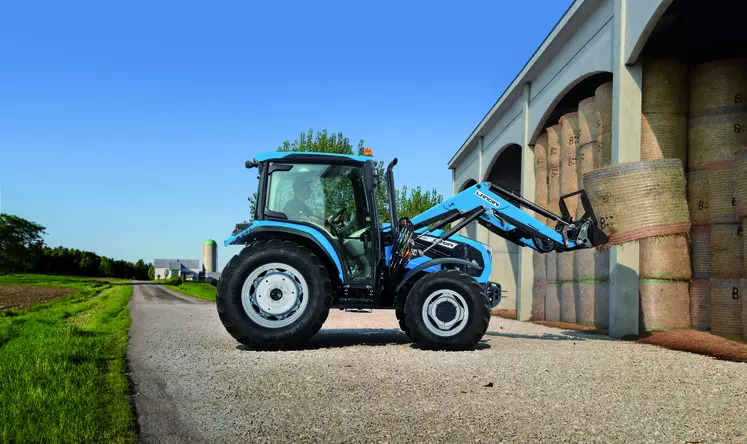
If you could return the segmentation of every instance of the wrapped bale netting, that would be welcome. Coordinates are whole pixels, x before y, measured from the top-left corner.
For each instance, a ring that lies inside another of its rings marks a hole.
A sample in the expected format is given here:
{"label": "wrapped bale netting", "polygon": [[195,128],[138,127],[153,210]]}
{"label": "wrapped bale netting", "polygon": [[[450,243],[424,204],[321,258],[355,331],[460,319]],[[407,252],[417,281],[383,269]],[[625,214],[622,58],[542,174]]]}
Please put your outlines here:
{"label": "wrapped bale netting", "polygon": [[599,281],[608,279],[610,271],[610,253],[608,249],[587,248],[578,250],[574,253],[574,280],[579,281]]}
{"label": "wrapped bale netting", "polygon": [[599,221],[601,229],[610,236],[610,245],[617,245],[647,237],[686,233],[690,231],[690,219],[686,196],[686,183],[681,161],[675,159],[663,159],[651,161],[620,164],[586,173],[583,180],[586,191]]}
{"label": "wrapped bale netting", "polygon": [[736,209],[735,182],[735,171],[733,162],[722,162],[718,163],[707,165],[707,179],[708,183],[707,190],[708,213],[711,223],[734,223],[739,221]]}
{"label": "wrapped bale netting", "polygon": [[561,284],[556,282],[548,282],[546,286],[545,320],[550,321],[560,321],[560,294]]}
{"label": "wrapped bale netting", "polygon": [[746,230],[747,230],[747,218],[742,219],[742,231],[743,253],[743,257],[742,255],[744,270],[744,277],[747,277],[747,260],[744,259],[747,257],[747,236],[744,235]]}
{"label": "wrapped bale netting", "polygon": [[688,205],[691,222],[694,225],[702,225],[710,223],[710,218],[708,208],[708,175],[706,170],[700,171],[690,171],[687,175],[687,187]]}
{"label": "wrapped bale netting", "polygon": [[[563,195],[579,190],[579,186],[578,175],[576,163],[576,157],[578,149],[579,131],[579,121],[577,112],[564,115],[560,118],[561,132],[560,186],[560,194]],[[574,197],[566,200],[566,205],[571,215],[575,215],[578,202],[578,198]]]}
{"label": "wrapped bale netting", "polygon": [[710,328],[712,333],[719,336],[732,337],[739,337],[743,336],[742,316],[742,303],[741,284],[739,280],[712,279],[710,283]]}
{"label": "wrapped bale netting", "polygon": [[544,283],[547,279],[547,265],[546,258],[547,254],[540,253],[536,251],[532,253],[533,268],[534,274],[534,281],[540,283]]}
{"label": "wrapped bale netting", "polygon": [[[535,201],[541,208],[548,208],[548,203],[549,199],[548,192],[548,161],[547,154],[548,140],[547,133],[543,132],[536,141],[534,150],[535,158]],[[534,215],[538,220],[545,225],[547,218],[540,215]]]}
{"label": "wrapped bale netting", "polygon": [[718,279],[727,279],[740,278],[744,276],[743,248],[744,240],[742,224],[738,223],[732,224],[715,224],[710,227],[710,239],[711,255],[712,277]]}
{"label": "wrapped bale netting", "polygon": [[603,134],[610,134],[612,130],[612,103],[613,99],[612,95],[613,87],[613,82],[608,82],[601,85],[595,90],[595,104],[596,102],[598,116],[597,121],[597,141],[601,139]]}
{"label": "wrapped bale netting", "polygon": [[747,217],[747,150],[741,150],[736,157],[736,172],[735,193],[736,197],[737,213],[740,218],[744,218]]}
{"label": "wrapped bale netting", "polygon": [[699,330],[706,331],[710,330],[710,294],[709,279],[693,279],[690,284],[690,313],[692,328]]}
{"label": "wrapped bale netting", "polygon": [[531,320],[540,321],[545,320],[545,308],[546,286],[546,282],[533,282],[533,296],[531,312]]}
{"label": "wrapped bale netting", "polygon": [[689,241],[686,234],[677,234],[668,236],[658,236],[640,239],[640,252],[639,275],[642,279],[689,281],[692,276],[692,270],[690,258]]}
{"label": "wrapped bale netting", "polygon": [[684,63],[670,59],[653,58],[643,60],[642,87],[642,111],[646,114],[674,114],[684,116],[688,115],[688,99],[687,95],[688,83],[688,69]]}
{"label": "wrapped bale netting", "polygon": [[548,210],[556,214],[559,214],[560,179],[560,124],[547,128],[548,142]]}
{"label": "wrapped bale netting", "polygon": [[747,59],[729,59],[713,61],[696,65],[691,68],[689,76],[689,113],[692,118],[711,114],[720,114],[745,110],[746,101],[744,95],[747,88]]}
{"label": "wrapped bale netting", "polygon": [[710,279],[712,275],[711,249],[710,244],[710,237],[711,227],[706,225],[693,226],[690,233],[691,239],[692,274],[695,279]]}
{"label": "wrapped bale netting", "polygon": [[640,280],[640,329],[644,331],[691,328],[689,294],[689,283],[680,281],[656,280]]}
{"label": "wrapped bale netting", "polygon": [[708,115],[696,118],[691,118],[688,127],[688,162],[692,169],[704,168],[709,164],[733,160],[742,146],[747,146],[747,110],[736,113],[717,115]]}
{"label": "wrapped bale netting", "polygon": [[685,116],[670,114],[643,114],[641,121],[641,150],[640,155],[642,161],[670,158],[680,159],[685,167],[687,164],[687,122]]}
{"label": "wrapped bale netting", "polygon": [[575,289],[573,280],[560,283],[560,320],[563,322],[576,323],[576,308]]}
{"label": "wrapped bale netting", "polygon": [[598,115],[595,97],[590,97],[579,102],[578,109],[579,140],[578,141],[579,147],[589,143],[597,141],[597,135]]}
{"label": "wrapped bale netting", "polygon": [[607,329],[609,325],[608,321],[609,317],[609,281],[574,281],[576,304],[576,323],[588,326],[595,326],[603,329]]}

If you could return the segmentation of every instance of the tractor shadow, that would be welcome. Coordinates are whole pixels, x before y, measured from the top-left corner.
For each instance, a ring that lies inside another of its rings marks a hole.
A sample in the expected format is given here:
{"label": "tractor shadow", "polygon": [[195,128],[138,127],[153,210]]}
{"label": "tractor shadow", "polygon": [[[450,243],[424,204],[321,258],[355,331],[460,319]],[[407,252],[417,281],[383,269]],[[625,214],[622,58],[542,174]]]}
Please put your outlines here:
{"label": "tractor shadow", "polygon": [[[415,343],[403,333],[400,329],[350,328],[324,328],[307,342],[297,347],[283,349],[286,351],[318,350],[323,349],[334,349],[360,346],[371,347],[376,347],[396,345],[403,345],[410,344],[411,349],[426,350]],[[483,350],[491,347],[485,341],[480,341],[471,351]],[[243,351],[256,351],[253,349],[240,344],[236,348]]]}
{"label": "tractor shadow", "polygon": [[553,341],[585,341],[589,340],[600,341],[617,341],[617,339],[611,337],[598,334],[571,330],[569,331],[563,331],[558,334],[552,333],[544,333],[540,335],[535,335],[514,333],[493,331],[489,331],[484,334],[487,336],[518,339],[540,340]]}

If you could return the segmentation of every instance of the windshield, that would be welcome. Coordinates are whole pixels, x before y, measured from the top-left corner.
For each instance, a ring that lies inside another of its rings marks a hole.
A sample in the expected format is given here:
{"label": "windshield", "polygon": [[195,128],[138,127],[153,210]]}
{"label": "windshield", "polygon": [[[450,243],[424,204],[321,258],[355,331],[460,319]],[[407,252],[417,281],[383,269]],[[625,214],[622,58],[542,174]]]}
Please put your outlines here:
{"label": "windshield", "polygon": [[277,164],[273,165],[273,170],[269,175],[266,209],[288,220],[310,224],[322,230],[341,251],[349,276],[359,276],[355,279],[370,279],[371,219],[369,209],[368,195],[365,185],[363,166],[311,164]]}

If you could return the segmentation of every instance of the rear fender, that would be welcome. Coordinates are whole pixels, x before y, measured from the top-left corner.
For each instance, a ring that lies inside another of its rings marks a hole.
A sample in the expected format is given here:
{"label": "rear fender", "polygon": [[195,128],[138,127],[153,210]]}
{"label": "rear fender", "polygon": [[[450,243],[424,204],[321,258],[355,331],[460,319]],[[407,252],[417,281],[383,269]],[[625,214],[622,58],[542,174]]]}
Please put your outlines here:
{"label": "rear fender", "polygon": [[[255,221],[243,230],[230,236],[224,243],[225,246],[234,245],[242,245],[247,243],[260,234],[270,235],[277,233],[278,237],[297,236],[313,243],[326,257],[319,259],[324,259],[333,265],[340,282],[344,282],[342,267],[340,256],[332,244],[319,230],[309,226],[284,222],[268,221]],[[331,274],[334,270],[329,270]]]}

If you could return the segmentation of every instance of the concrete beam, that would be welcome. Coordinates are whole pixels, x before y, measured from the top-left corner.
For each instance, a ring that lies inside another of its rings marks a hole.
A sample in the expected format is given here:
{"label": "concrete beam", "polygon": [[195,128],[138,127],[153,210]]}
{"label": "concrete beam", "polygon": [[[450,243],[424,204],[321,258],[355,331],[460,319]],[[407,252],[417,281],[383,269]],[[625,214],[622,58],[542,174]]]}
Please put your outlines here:
{"label": "concrete beam", "polygon": [[[615,0],[613,68],[612,164],[640,161],[642,81],[642,70],[640,62],[635,65],[626,65],[626,38],[627,4],[629,0]],[[613,247],[610,256],[609,334],[614,337],[639,334],[639,242],[632,242],[621,246]]]}
{"label": "concrete beam", "polygon": [[[535,177],[534,166],[535,160],[534,153],[529,144],[529,136],[530,89],[531,83],[524,84],[523,99],[523,137],[521,163],[521,183],[520,188],[522,196],[531,201],[535,200]],[[533,267],[532,258],[533,250],[525,247],[519,249],[519,259],[516,308],[517,312],[517,319],[521,321],[528,321],[531,316],[533,280]]]}

